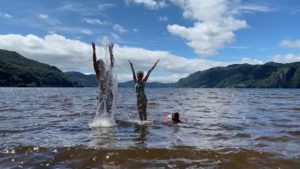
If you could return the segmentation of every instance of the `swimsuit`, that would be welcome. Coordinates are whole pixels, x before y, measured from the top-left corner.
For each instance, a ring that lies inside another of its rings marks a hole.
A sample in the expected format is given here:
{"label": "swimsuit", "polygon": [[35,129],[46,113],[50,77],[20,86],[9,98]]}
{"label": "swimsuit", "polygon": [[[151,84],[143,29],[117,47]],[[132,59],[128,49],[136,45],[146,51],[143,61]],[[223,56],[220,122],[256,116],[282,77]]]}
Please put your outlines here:
{"label": "swimsuit", "polygon": [[147,103],[147,98],[144,91],[145,84],[143,83],[139,83],[137,82],[135,87],[136,89],[136,93],[138,105],[145,104]]}

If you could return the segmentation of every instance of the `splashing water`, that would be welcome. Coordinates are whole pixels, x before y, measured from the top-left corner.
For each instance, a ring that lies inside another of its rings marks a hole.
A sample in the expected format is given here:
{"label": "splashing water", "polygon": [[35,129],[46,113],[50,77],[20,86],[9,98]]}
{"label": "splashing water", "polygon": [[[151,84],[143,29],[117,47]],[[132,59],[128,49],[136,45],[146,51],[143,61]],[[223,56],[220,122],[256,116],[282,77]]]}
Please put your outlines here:
{"label": "splashing water", "polygon": [[[117,82],[116,78],[114,75],[112,67],[111,67],[109,62],[109,64],[105,64],[105,70],[106,74],[105,75],[100,77],[99,82],[105,83],[103,84],[99,84],[99,93],[97,99],[97,108],[95,117],[92,123],[88,124],[91,128],[100,127],[110,127],[116,125],[114,118],[114,115],[116,111],[116,107],[115,104],[116,100]],[[109,57],[107,52],[105,49],[105,58]],[[108,63],[107,60],[109,59],[106,59],[106,63]],[[102,85],[102,89],[101,91],[101,87]]]}

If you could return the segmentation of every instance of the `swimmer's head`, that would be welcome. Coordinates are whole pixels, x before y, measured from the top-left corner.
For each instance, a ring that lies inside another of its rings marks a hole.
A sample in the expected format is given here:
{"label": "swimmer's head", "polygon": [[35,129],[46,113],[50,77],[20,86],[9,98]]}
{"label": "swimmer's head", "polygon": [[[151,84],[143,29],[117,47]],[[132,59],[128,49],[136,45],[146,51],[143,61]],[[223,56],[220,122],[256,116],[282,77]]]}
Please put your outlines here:
{"label": "swimmer's head", "polygon": [[138,71],[137,74],[137,80],[140,81],[142,80],[144,76],[144,72],[142,71]]}
{"label": "swimmer's head", "polygon": [[179,114],[180,113],[176,112],[172,114],[172,121],[177,123],[180,122],[179,115]]}
{"label": "swimmer's head", "polygon": [[100,69],[100,71],[105,69],[104,62],[102,59],[98,59],[100,60],[97,60],[97,64],[99,69]]}

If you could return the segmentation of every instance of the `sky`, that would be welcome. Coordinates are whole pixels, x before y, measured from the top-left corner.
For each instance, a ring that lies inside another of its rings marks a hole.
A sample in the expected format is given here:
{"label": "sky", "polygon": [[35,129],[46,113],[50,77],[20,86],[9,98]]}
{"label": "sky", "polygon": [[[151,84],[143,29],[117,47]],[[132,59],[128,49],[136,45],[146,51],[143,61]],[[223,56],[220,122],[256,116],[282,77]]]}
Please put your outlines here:
{"label": "sky", "polygon": [[107,46],[109,42],[115,43],[114,49],[115,63],[115,73],[119,81],[128,81],[133,77],[127,60],[131,60],[136,70],[148,71],[157,59],[161,59],[148,81],[173,82],[194,72],[208,69],[213,67],[244,63],[255,64],[263,64],[270,61],[284,63],[300,61],[300,1],[296,0],[188,0],[64,0],[0,0],[0,49],[4,49],[18,52],[28,58],[56,66],[63,71],[77,71],[87,74],[94,73],[92,62],[92,51],[91,42],[95,42],[97,46],[97,57],[103,59],[108,64],[108,53]]}

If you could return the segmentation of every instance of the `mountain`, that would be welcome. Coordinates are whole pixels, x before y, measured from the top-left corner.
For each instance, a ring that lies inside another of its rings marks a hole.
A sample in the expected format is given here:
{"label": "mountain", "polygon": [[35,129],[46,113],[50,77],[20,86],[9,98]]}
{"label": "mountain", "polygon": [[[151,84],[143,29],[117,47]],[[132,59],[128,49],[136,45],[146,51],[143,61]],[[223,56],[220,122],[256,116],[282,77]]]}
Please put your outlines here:
{"label": "mountain", "polygon": [[65,72],[65,74],[70,80],[74,82],[80,86],[87,87],[97,87],[98,85],[98,80],[96,78],[95,74],[87,75],[84,74],[79,72]]}
{"label": "mountain", "polygon": [[[147,88],[171,88],[175,87],[175,83],[168,83],[152,82],[147,82],[146,85]],[[118,85],[119,87],[124,88],[130,88],[134,87],[134,83],[133,81],[129,81],[127,82],[119,82]]]}
{"label": "mountain", "polygon": [[62,71],[57,68],[53,66],[28,59],[21,55],[15,52],[0,49],[0,86],[5,86],[36,87],[72,87],[77,85],[68,79]]}
{"label": "mountain", "polygon": [[[208,88],[287,88],[300,88],[300,62],[285,64],[270,62],[263,65],[236,64],[225,67],[216,67],[204,71],[200,71],[190,74],[188,77],[180,79],[177,83],[170,83],[148,82],[146,87],[153,88],[186,87],[199,88],[199,87]],[[98,82],[94,74],[90,75],[86,75],[79,72],[64,72],[53,66],[28,59],[21,55],[15,52],[0,49],[0,87],[6,86],[35,87],[75,87],[79,86],[88,87],[98,87]],[[134,87],[133,81],[129,81],[127,82],[120,82],[118,87]]]}
{"label": "mountain", "polygon": [[[97,87],[98,85],[98,81],[96,78],[95,74],[87,75],[84,74],[79,72],[65,72],[65,75],[74,82],[79,85],[85,87]],[[169,83],[151,82],[147,82],[146,86],[150,88],[166,88],[175,87],[175,83]],[[135,87],[133,81],[129,81],[127,82],[120,82],[118,83],[118,87],[125,88]]]}
{"label": "mountain", "polygon": [[177,82],[176,87],[188,87],[197,88],[201,87],[206,88],[262,88],[300,88],[300,62],[291,63],[287,64],[283,64],[271,62],[261,65],[239,64],[232,65],[225,67],[219,67],[213,68],[203,71],[199,71],[191,74],[187,77],[181,79]]}

